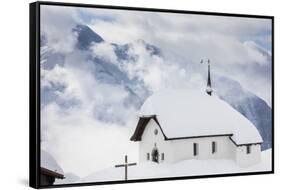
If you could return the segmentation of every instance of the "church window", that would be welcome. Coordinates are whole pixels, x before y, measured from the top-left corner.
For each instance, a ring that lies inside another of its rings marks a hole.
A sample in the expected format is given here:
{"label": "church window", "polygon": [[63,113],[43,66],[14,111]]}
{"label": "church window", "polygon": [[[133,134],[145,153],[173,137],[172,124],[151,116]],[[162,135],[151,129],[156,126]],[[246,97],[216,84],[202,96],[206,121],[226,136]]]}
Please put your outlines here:
{"label": "church window", "polygon": [[150,160],[150,153],[147,153],[147,160]]}
{"label": "church window", "polygon": [[154,131],[155,136],[156,135],[158,134],[158,130],[156,128]]}
{"label": "church window", "polygon": [[251,153],[251,147],[252,146],[248,145],[246,147],[246,153],[249,154]]}
{"label": "church window", "polygon": [[216,153],[217,151],[217,144],[214,140],[212,143],[212,154]]}
{"label": "church window", "polygon": [[198,143],[193,143],[193,155],[196,156],[198,155]]}
{"label": "church window", "polygon": [[161,159],[163,162],[164,158],[164,153],[162,153],[161,155]]}

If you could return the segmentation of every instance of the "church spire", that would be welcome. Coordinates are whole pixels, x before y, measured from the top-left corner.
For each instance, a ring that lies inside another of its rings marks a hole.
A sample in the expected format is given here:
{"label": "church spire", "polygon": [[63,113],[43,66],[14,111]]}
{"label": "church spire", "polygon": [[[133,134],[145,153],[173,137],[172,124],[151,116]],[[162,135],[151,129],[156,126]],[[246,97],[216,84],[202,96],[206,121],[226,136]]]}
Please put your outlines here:
{"label": "church spire", "polygon": [[210,61],[208,58],[208,75],[207,84],[206,93],[211,96],[212,94],[212,90],[213,92],[211,85],[210,69]]}

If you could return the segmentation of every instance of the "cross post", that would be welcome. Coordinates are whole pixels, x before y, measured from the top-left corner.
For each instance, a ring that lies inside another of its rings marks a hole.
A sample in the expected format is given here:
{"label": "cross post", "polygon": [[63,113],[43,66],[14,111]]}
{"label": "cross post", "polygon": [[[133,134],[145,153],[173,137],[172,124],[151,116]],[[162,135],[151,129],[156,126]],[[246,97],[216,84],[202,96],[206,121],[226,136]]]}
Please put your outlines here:
{"label": "cross post", "polygon": [[136,163],[128,163],[128,159],[126,154],[125,156],[125,163],[123,164],[115,165],[116,168],[120,167],[124,167],[125,171],[125,180],[129,179],[128,178],[128,166],[133,166],[138,164]]}

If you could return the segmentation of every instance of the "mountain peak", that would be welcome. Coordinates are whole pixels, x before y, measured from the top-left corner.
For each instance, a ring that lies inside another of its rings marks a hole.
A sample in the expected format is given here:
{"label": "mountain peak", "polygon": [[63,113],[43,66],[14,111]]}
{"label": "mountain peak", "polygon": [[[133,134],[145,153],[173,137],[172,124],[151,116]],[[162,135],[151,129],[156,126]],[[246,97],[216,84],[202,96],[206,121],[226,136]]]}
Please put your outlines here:
{"label": "mountain peak", "polygon": [[77,24],[75,28],[73,28],[72,32],[77,32],[78,36],[78,40],[77,45],[78,48],[83,50],[88,49],[92,42],[99,43],[104,41],[104,39],[99,35],[95,32],[89,27],[87,25]]}

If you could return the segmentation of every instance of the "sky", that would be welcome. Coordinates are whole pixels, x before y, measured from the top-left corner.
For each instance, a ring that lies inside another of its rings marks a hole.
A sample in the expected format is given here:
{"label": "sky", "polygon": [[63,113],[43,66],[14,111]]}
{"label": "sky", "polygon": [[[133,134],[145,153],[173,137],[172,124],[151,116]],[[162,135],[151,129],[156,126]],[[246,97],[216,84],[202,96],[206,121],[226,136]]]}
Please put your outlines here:
{"label": "sky", "polygon": [[[124,86],[108,83],[100,83],[95,76],[94,67],[88,57],[98,58],[116,66],[127,75],[130,80],[135,80],[135,92],[143,93],[140,89],[144,88],[153,93],[166,88],[205,88],[206,78],[206,66],[199,63],[201,59],[210,59],[213,73],[217,75],[226,76],[240,83],[242,87],[262,98],[271,108],[271,20],[266,19],[179,14],[86,8],[81,8],[41,5],[41,33],[47,39],[45,44],[41,46],[41,85],[47,95],[41,105],[42,148],[53,155],[65,172],[70,172],[82,177],[122,161],[125,153],[133,160],[137,160],[137,144],[128,141],[134,129],[137,119],[138,109],[134,106],[124,104],[130,97]],[[78,50],[76,45],[78,40],[77,35],[73,30],[77,24],[87,25],[105,40],[99,44],[92,44],[88,51]],[[121,45],[129,44],[128,54],[137,59],[134,60],[120,61],[115,53],[113,43]],[[144,42],[156,46],[161,50],[161,55],[152,55],[145,47]],[[106,115],[112,116],[111,121],[107,121]]]}

